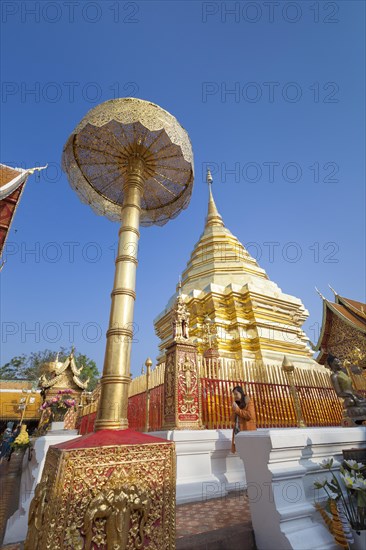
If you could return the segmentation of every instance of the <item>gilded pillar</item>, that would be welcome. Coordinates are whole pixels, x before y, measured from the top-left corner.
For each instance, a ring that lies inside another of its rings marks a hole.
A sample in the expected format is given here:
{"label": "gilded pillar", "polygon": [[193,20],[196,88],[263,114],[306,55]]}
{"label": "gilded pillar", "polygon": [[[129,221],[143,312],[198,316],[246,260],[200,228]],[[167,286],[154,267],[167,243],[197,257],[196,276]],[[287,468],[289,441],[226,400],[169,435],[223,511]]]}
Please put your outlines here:
{"label": "gilded pillar", "polygon": [[95,431],[107,428],[112,429],[124,429],[128,427],[127,413],[128,401],[128,388],[130,381],[130,364],[131,344],[133,337],[133,318],[135,298],[135,288],[139,234],[140,206],[143,183],[143,163],[137,159],[133,159],[129,167],[129,176],[124,186],[124,202],[122,208],[122,221],[119,233],[118,253],[115,262],[115,275],[113,289],[111,295],[111,306],[103,373],[101,380],[101,394],[98,415],[95,425]]}

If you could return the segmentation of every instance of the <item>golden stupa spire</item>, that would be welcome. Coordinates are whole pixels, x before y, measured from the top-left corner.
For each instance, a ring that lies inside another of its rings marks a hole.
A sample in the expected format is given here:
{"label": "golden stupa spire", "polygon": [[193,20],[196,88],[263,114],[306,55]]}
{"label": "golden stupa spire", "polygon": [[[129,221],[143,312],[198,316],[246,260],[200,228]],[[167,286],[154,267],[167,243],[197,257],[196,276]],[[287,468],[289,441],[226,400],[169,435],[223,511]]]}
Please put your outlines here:
{"label": "golden stupa spire", "polygon": [[214,225],[219,226],[224,226],[222,218],[217,209],[213,196],[211,187],[213,180],[210,170],[208,168],[207,173],[206,180],[208,184],[209,188],[209,196],[208,211],[206,221],[206,227]]}

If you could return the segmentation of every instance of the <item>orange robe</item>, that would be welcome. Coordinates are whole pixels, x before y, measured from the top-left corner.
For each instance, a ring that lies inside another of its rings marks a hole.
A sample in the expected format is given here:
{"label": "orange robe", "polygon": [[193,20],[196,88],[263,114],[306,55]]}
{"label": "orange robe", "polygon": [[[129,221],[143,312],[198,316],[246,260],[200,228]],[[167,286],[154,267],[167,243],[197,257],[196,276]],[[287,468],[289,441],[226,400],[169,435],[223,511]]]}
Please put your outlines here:
{"label": "orange robe", "polygon": [[240,431],[252,431],[257,429],[256,423],[256,419],[254,405],[253,400],[249,399],[245,407],[241,410],[238,405],[235,411],[233,411],[231,416],[231,420],[234,424],[232,438],[231,452],[234,453],[236,452],[235,443],[235,435],[234,431],[236,418],[237,415],[239,418],[239,427]]}

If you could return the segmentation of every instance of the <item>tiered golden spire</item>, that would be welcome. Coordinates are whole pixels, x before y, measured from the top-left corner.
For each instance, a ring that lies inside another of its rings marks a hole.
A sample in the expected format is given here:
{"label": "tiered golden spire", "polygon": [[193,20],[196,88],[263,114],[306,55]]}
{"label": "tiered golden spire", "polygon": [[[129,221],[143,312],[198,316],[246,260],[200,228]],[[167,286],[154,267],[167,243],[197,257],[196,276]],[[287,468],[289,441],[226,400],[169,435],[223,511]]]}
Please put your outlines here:
{"label": "tiered golden spire", "polygon": [[208,169],[206,179],[209,188],[208,207],[204,230],[192,253],[186,268],[182,275],[182,293],[187,294],[194,289],[202,290],[211,283],[226,287],[230,282],[242,286],[253,279],[268,279],[264,270],[258,266],[257,262],[248,252],[242,244],[230,231],[226,226],[217,208],[213,197],[212,188],[213,177]]}
{"label": "tiered golden spire", "polygon": [[[259,266],[256,260],[226,226],[216,206],[212,191],[213,178],[209,169],[206,176],[208,187],[208,209],[203,231],[194,247],[182,277],[181,283],[167,305],[154,322],[156,332],[161,341],[159,346],[161,353],[159,361],[164,357],[165,349],[171,340],[171,311],[180,292],[190,312],[190,336],[197,339],[201,346],[199,353],[205,351],[203,323],[206,315],[214,321],[217,332],[218,349],[221,355],[230,358],[253,359],[281,365],[284,353],[288,356],[290,361],[298,361],[312,368],[314,364],[308,344],[308,339],[300,327],[308,314],[300,300],[284,293],[274,282],[270,281],[264,269]],[[252,243],[257,253],[261,251],[259,243]]]}

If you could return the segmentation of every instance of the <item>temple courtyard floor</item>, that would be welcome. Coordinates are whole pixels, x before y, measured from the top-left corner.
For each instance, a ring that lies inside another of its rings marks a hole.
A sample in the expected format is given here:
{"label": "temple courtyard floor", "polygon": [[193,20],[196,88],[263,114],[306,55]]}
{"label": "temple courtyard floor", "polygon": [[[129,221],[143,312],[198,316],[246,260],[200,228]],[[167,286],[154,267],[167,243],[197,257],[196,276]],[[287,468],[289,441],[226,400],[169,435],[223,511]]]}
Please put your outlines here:
{"label": "temple courtyard floor", "polygon": [[[229,494],[224,497],[180,505],[176,507],[176,550],[231,550],[236,547],[245,550],[256,550],[253,532],[248,499],[244,491]],[[3,539],[7,519],[17,508],[20,483],[20,479],[17,471],[19,466],[13,456],[10,462],[4,461],[0,466],[1,499],[0,514],[0,544]],[[23,550],[23,543],[0,546],[5,550]]]}

